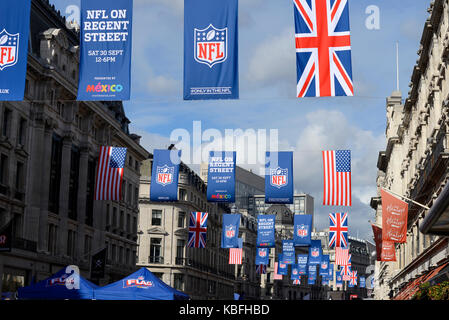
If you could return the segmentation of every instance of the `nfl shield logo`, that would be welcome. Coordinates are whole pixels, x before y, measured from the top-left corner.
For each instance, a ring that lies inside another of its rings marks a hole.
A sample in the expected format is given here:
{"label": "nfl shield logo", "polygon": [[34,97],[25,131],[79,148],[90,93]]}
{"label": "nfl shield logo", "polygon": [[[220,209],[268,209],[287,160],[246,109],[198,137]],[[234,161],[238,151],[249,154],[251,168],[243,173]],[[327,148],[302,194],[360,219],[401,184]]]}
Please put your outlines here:
{"label": "nfl shield logo", "polygon": [[225,234],[227,238],[233,238],[235,235],[235,227],[233,225],[229,225],[227,226],[226,226],[225,230]]}
{"label": "nfl shield logo", "polygon": [[259,250],[259,256],[261,257],[265,257],[267,253],[266,250],[267,249],[262,249],[264,250]]}
{"label": "nfl shield logo", "polygon": [[275,169],[272,169],[271,172],[270,177],[271,175],[270,184],[273,186],[280,189],[282,187],[286,186],[288,183],[288,178],[287,180],[288,174],[288,169],[283,169],[279,167]]}
{"label": "nfl shield logo", "polygon": [[157,167],[157,183],[162,185],[165,186],[170,184],[173,183],[174,169],[174,167],[169,167],[166,165],[165,165],[161,167]]}
{"label": "nfl shield logo", "polygon": [[194,51],[195,49],[194,55],[195,59],[198,63],[202,63],[208,65],[211,69],[215,64],[224,62],[227,58],[227,53],[228,33],[227,28],[219,29],[215,28],[211,23],[207,28],[203,29],[194,29]]}
{"label": "nfl shield logo", "polygon": [[301,237],[306,237],[308,234],[308,229],[306,225],[302,224],[303,225],[298,225],[297,228],[297,236],[303,238]]}
{"label": "nfl shield logo", "polygon": [[327,269],[328,267],[327,263],[325,262],[324,261],[321,265],[322,270],[323,269]]}
{"label": "nfl shield logo", "polygon": [[311,253],[312,257],[317,257],[319,256],[319,252],[318,248],[313,248]]}
{"label": "nfl shield logo", "polygon": [[10,67],[16,64],[18,60],[19,44],[19,34],[12,34],[8,33],[4,28],[0,35],[0,71],[8,67]]}

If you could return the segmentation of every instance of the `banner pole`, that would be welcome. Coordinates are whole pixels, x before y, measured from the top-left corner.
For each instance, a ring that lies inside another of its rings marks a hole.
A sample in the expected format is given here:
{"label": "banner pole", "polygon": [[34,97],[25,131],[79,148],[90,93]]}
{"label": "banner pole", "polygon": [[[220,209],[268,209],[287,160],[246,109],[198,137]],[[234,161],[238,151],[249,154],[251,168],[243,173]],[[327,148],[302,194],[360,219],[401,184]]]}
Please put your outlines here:
{"label": "banner pole", "polygon": [[415,201],[404,196],[403,196],[391,191],[392,190],[388,190],[384,188],[381,188],[385,191],[402,198],[411,202],[422,207],[423,208],[427,210],[430,210],[430,208],[422,204]]}

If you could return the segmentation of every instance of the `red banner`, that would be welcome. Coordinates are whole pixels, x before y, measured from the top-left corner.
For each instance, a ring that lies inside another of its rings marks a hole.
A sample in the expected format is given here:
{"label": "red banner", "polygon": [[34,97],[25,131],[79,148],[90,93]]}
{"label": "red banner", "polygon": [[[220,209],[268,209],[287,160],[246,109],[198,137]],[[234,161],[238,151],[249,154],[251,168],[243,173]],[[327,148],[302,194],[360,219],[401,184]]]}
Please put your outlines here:
{"label": "red banner", "polygon": [[396,243],[405,243],[406,241],[408,210],[408,204],[402,201],[383,190],[381,190],[382,206],[382,241],[392,241]]}
{"label": "red banner", "polygon": [[394,242],[390,241],[383,241],[382,238],[382,228],[372,225],[376,247],[377,261],[396,261],[395,249]]}

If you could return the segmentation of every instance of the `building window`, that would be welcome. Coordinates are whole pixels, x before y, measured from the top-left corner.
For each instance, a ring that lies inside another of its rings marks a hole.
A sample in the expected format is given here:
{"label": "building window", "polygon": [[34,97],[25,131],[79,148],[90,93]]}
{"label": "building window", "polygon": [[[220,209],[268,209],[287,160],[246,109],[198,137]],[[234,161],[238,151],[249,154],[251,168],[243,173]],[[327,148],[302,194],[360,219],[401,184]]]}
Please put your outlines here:
{"label": "building window", "polygon": [[179,191],[179,200],[182,201],[187,201],[187,191],[184,189],[180,188]]}
{"label": "building window", "polygon": [[178,239],[177,241],[176,258],[176,264],[183,264],[184,255],[185,241],[185,240]]}
{"label": "building window", "polygon": [[117,208],[115,207],[113,207],[113,216],[112,225],[113,227],[117,227]]}
{"label": "building window", "polygon": [[135,187],[134,198],[134,205],[137,206],[138,206],[139,194],[139,188],[137,187]]}
{"label": "building window", "polygon": [[19,122],[18,137],[18,144],[22,146],[25,146],[26,140],[27,123],[26,119],[22,118],[21,117]]}
{"label": "building window", "polygon": [[131,231],[135,234],[137,234],[137,218],[135,217],[133,217],[133,231]]}
{"label": "building window", "polygon": [[60,186],[61,174],[62,152],[62,142],[61,137],[53,133],[52,143],[51,162],[50,175],[49,198],[49,211],[58,214],[59,212],[59,200]]}
{"label": "building window", "polygon": [[90,254],[91,253],[92,241],[92,237],[88,235],[85,235],[84,246],[84,255],[86,256]]}
{"label": "building window", "polygon": [[161,255],[162,250],[161,245],[161,239],[159,238],[151,238],[150,243],[150,263],[163,263],[163,258]]}
{"label": "building window", "polygon": [[76,235],[75,231],[71,230],[69,230],[67,236],[67,256],[72,257],[76,256],[75,255],[76,241]]}
{"label": "building window", "polygon": [[174,275],[174,288],[178,290],[184,290],[184,275],[182,274],[177,273],[175,274]]}
{"label": "building window", "polygon": [[114,262],[118,261],[117,260],[117,246],[114,244],[112,244],[111,247],[111,260]]}
{"label": "building window", "polygon": [[161,226],[162,218],[162,210],[152,210],[152,225],[155,226]]}
{"label": "building window", "polygon": [[20,201],[24,201],[24,192],[23,194],[24,188],[24,164],[21,162],[17,162],[16,172],[15,183],[15,194],[14,198]]}
{"label": "building window", "polygon": [[120,212],[120,222],[119,226],[120,230],[124,230],[123,231],[125,230],[124,225],[124,212],[122,209]]}
{"label": "building window", "polygon": [[96,163],[95,159],[89,159],[88,164],[87,180],[86,201],[86,210],[85,223],[90,226],[93,226],[93,217],[94,199],[95,177]]}
{"label": "building window", "polygon": [[129,233],[131,233],[131,218],[130,214],[127,214],[126,223],[126,231]]}
{"label": "building window", "polygon": [[179,212],[178,215],[178,227],[180,228],[184,228],[185,226],[186,213],[184,212]]}
{"label": "building window", "polygon": [[47,243],[47,250],[50,254],[54,255],[56,254],[57,234],[57,226],[53,224],[49,224],[48,226]]}
{"label": "building window", "polygon": [[74,146],[72,146],[71,154],[71,158],[69,188],[69,199],[68,214],[69,218],[73,220],[77,220],[77,214],[78,194],[79,176],[80,156],[80,152],[78,148]]}
{"label": "building window", "polygon": [[2,131],[2,135],[5,137],[9,137],[11,123],[12,111],[7,108],[5,108],[3,114]]}
{"label": "building window", "polygon": [[130,264],[130,255],[131,253],[129,248],[126,249],[125,264],[128,265]]}
{"label": "building window", "polygon": [[[5,186],[9,185],[8,184],[7,182],[8,178],[8,158],[6,155],[2,154],[1,153],[0,160],[0,185]],[[6,193],[6,189],[4,188],[0,188],[0,192],[4,194]]]}
{"label": "building window", "polygon": [[119,248],[119,263],[121,264],[123,263],[124,249],[121,245]]}

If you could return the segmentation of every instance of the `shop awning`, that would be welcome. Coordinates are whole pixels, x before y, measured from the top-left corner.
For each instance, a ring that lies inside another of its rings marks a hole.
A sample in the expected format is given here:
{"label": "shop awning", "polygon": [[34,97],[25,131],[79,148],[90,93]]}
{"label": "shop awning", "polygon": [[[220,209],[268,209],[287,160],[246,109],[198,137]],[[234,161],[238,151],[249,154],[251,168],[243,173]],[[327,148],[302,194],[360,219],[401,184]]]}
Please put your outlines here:
{"label": "shop awning", "polygon": [[442,235],[446,236],[449,235],[449,184],[447,184],[442,191],[426,215],[423,221],[420,225],[419,230],[424,234]]}
{"label": "shop awning", "polygon": [[445,262],[447,263],[444,263],[438,267],[426,273],[418,278],[414,280],[401,291],[394,299],[395,300],[408,300],[412,298],[415,293],[419,290],[419,286],[424,283],[431,281],[436,276],[444,269],[449,266],[449,262]]}

